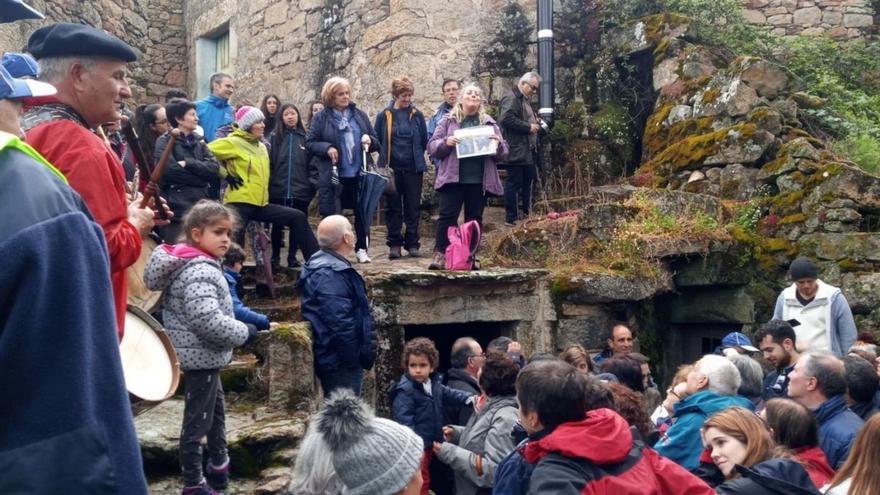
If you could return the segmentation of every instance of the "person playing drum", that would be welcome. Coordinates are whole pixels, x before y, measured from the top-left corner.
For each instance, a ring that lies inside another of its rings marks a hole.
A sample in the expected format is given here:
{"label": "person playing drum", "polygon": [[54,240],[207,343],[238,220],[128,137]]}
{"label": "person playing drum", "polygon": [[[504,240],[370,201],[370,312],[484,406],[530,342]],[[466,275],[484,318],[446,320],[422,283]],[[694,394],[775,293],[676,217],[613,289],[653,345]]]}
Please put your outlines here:
{"label": "person playing drum", "polygon": [[[145,281],[150,289],[164,291],[163,321],[177,352],[181,367],[185,374],[185,406],[179,451],[184,480],[183,494],[206,494],[224,490],[228,483],[229,464],[225,432],[224,394],[219,371],[230,362],[233,348],[243,345],[257,330],[235,319],[230,291],[219,262],[229,249],[235,224],[235,212],[215,201],[202,199],[192,207],[183,219],[184,242],[174,245],[162,244],[155,249],[145,269]],[[209,462],[203,476],[201,439],[207,435]]]}

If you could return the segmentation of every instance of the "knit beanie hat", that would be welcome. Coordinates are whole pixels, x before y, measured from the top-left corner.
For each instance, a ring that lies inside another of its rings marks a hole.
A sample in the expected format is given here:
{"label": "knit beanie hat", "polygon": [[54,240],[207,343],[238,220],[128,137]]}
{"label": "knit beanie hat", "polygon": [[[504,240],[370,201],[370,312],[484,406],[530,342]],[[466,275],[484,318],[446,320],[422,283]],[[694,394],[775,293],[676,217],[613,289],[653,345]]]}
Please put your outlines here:
{"label": "knit beanie hat", "polygon": [[420,467],[423,451],[423,440],[410,429],[393,421],[375,417],[370,409],[348,390],[343,389],[332,393],[324,405],[316,426],[333,454],[333,464],[339,477],[348,489],[346,493],[350,495],[381,495],[398,492],[408,484]]}
{"label": "knit beanie hat", "polygon": [[235,119],[236,123],[241,130],[250,131],[251,127],[257,123],[265,120],[265,118],[260,109],[250,106],[242,106],[235,114]]}
{"label": "knit beanie hat", "polygon": [[789,272],[791,279],[795,281],[803,279],[818,279],[818,270],[816,265],[812,261],[805,257],[798,257],[790,264]]}

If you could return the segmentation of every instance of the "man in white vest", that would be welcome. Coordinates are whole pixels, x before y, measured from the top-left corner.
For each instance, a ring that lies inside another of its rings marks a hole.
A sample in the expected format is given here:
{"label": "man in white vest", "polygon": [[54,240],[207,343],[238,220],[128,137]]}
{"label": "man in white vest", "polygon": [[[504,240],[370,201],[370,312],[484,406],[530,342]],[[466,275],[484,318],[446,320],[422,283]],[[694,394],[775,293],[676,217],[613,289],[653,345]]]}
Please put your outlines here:
{"label": "man in white vest", "polygon": [[798,324],[793,324],[796,334],[798,351],[829,351],[839,356],[844,356],[856,340],[857,332],[851,310],[845,297],[839,288],[827,284],[818,278],[818,270],[815,264],[805,257],[799,257],[792,262],[788,271],[794,283],[782,291],[777,300],[773,318],[789,321],[796,320]]}

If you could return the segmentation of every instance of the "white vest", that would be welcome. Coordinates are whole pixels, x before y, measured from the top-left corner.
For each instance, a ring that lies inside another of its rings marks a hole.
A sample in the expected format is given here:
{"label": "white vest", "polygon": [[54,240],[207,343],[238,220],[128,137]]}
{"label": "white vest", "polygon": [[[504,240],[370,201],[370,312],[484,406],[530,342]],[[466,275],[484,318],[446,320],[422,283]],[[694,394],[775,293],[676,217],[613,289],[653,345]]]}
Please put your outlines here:
{"label": "white vest", "polygon": [[791,285],[783,291],[784,300],[783,315],[784,320],[797,319],[801,324],[794,327],[797,343],[798,352],[817,351],[832,351],[829,323],[831,319],[831,297],[840,290],[817,279],[818,288],[815,298],[805,306],[801,304],[796,295],[796,284]]}

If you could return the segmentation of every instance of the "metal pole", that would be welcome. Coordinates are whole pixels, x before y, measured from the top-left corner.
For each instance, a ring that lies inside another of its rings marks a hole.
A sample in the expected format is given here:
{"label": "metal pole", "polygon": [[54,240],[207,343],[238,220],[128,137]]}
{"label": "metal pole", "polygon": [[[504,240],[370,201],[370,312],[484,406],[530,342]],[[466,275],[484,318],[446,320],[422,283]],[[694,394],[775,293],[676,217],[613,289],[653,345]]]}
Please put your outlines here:
{"label": "metal pole", "polygon": [[538,10],[537,21],[538,33],[537,37],[538,43],[538,71],[542,79],[539,91],[539,107],[538,114],[548,125],[552,125],[554,110],[554,57],[553,24],[553,0],[538,0]]}

